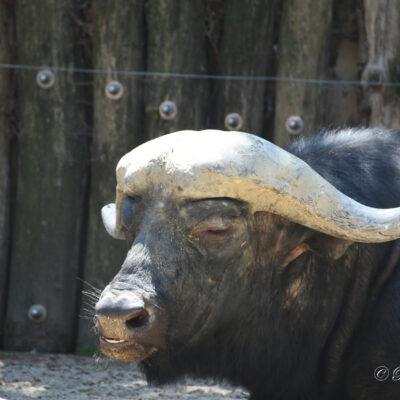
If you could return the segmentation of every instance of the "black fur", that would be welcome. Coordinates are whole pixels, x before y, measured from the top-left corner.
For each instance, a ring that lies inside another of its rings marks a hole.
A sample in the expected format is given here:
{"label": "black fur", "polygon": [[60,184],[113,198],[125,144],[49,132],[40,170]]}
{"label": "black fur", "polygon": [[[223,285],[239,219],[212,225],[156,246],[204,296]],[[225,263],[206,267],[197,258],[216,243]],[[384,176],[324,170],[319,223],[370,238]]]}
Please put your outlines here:
{"label": "black fur", "polygon": [[288,150],[305,161],[336,187],[344,193],[358,201],[371,207],[384,208],[398,207],[400,204],[399,200],[400,190],[399,180],[400,162],[400,132],[373,128],[367,129],[348,129],[333,131],[326,131],[308,139],[303,139],[293,143]]}
{"label": "black fur", "polygon": [[[352,244],[332,238],[268,213],[250,214],[247,205],[230,199],[223,199],[186,205],[177,204],[158,193],[150,193],[135,204],[136,217],[130,216],[132,246],[122,269],[107,289],[133,290],[148,294],[150,300],[165,313],[168,322],[165,333],[166,346],[143,361],[142,366],[149,381],[158,384],[177,379],[184,375],[211,376],[245,386],[250,391],[252,399],[400,399],[400,383],[389,378],[382,383],[374,378],[374,369],[384,364],[392,372],[400,363],[400,271],[395,242],[382,244]],[[375,129],[349,130],[322,133],[313,138],[292,144],[289,150],[304,160],[341,191],[367,205],[383,208],[400,206],[400,133]],[[194,239],[189,233],[208,212],[211,216],[219,212],[236,227],[235,233],[216,239],[210,234],[200,234]],[[309,249],[286,265],[287,255],[301,243],[305,243]],[[181,207],[186,207],[187,212],[183,216]]]}

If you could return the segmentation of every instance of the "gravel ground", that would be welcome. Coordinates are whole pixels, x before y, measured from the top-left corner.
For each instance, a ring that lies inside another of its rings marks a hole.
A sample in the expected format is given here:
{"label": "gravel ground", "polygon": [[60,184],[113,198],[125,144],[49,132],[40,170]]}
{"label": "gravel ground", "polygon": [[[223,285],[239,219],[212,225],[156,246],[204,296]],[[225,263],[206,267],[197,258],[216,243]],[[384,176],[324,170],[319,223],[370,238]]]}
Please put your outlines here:
{"label": "gravel ground", "polygon": [[125,399],[145,400],[150,399],[189,399],[193,400],[244,399],[249,395],[241,388],[233,388],[226,384],[217,384],[211,380],[199,380],[187,379],[182,384],[162,387],[149,387],[134,363],[125,363],[103,358],[97,359],[73,355],[43,354],[0,352],[0,400],[57,399]]}

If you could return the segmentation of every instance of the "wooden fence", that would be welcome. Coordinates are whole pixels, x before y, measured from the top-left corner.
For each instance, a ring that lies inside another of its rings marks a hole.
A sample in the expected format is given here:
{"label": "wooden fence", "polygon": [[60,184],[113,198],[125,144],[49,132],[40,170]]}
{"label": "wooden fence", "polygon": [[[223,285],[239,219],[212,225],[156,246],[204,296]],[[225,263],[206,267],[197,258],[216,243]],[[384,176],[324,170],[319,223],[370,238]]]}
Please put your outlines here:
{"label": "wooden fence", "polygon": [[[399,129],[400,125],[400,45],[400,4],[395,0],[365,1],[321,0],[67,0],[0,0],[0,345],[6,349],[37,349],[43,351],[71,351],[94,342],[89,321],[78,317],[86,314],[82,294],[82,279],[101,289],[118,270],[126,251],[124,243],[113,240],[106,234],[100,219],[100,207],[114,200],[114,169],[119,158],[134,146],[165,133],[183,129],[225,128],[224,121],[227,114],[239,113],[243,121],[241,130],[254,133],[285,146],[292,136],[286,126],[289,116],[299,116],[294,124],[305,123],[301,135],[308,135],[323,126],[379,125]],[[158,105],[167,100],[173,101],[178,109],[175,119],[162,119]],[[33,304],[43,304],[48,314],[41,323],[28,319],[28,311]],[[111,86],[111,97],[123,93],[119,100],[106,96],[106,89],[114,80],[122,86]]]}

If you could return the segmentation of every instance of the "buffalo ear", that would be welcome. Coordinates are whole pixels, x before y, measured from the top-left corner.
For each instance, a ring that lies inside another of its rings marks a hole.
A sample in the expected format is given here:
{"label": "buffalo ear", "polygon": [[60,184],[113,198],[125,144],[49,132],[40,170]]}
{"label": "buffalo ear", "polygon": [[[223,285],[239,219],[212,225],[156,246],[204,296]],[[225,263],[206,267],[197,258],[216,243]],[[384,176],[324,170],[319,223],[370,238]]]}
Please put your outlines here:
{"label": "buffalo ear", "polygon": [[343,256],[349,246],[354,243],[345,239],[341,239],[320,233],[319,233],[307,239],[299,244],[290,251],[285,258],[283,264],[283,268],[289,264],[296,259],[301,255],[309,251],[326,256],[327,257],[336,260]]}
{"label": "buffalo ear", "polygon": [[311,251],[319,254],[324,255],[335,260],[341,258],[350,246],[354,243],[350,240],[337,238],[327,235],[321,233],[311,238],[307,242]]}

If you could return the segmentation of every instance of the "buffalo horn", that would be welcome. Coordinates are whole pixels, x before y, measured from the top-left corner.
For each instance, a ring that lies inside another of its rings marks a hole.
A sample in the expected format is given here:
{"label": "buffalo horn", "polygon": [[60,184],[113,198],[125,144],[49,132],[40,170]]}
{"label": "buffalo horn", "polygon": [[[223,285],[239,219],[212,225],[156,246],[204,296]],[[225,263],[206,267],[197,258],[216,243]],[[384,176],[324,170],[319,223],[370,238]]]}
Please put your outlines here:
{"label": "buffalo horn", "polygon": [[176,201],[207,198],[232,198],[247,202],[252,212],[267,211],[286,217],[292,221],[333,236],[359,242],[384,242],[400,238],[400,208],[384,209],[372,208],[359,203],[339,191],[302,160],[269,142],[253,135],[242,132],[208,130],[204,131],[182,131],[163,136],[148,142],[136,148],[122,158],[117,167],[117,201],[115,206],[110,206],[102,213],[108,233],[117,238],[123,238],[120,221],[120,208],[122,200],[127,196],[140,197],[143,193],[175,197]]}

